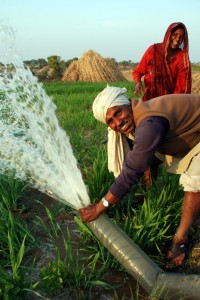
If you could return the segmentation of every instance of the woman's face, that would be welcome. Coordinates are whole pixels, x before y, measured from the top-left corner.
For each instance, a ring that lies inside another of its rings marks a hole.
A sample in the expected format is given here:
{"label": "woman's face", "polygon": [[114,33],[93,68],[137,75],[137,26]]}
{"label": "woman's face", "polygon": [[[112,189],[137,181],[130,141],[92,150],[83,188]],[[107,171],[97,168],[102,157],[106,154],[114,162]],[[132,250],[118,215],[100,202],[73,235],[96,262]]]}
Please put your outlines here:
{"label": "woman's face", "polygon": [[131,105],[119,105],[121,106],[116,106],[108,109],[106,115],[106,123],[112,130],[123,133],[127,134],[133,132],[135,128],[132,110]]}
{"label": "woman's face", "polygon": [[185,35],[184,29],[180,28],[177,29],[173,32],[171,33],[170,40],[170,46],[172,49],[176,49],[179,48],[182,43],[184,39],[184,35]]}

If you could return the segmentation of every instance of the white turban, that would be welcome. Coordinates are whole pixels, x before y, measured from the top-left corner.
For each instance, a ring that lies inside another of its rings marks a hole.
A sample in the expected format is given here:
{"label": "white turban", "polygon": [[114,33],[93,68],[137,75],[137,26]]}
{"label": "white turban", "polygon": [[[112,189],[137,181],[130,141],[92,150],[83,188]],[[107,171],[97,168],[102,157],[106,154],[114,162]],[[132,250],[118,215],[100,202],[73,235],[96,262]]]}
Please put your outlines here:
{"label": "white turban", "polygon": [[107,109],[118,105],[130,105],[130,103],[125,94],[128,90],[126,88],[122,88],[110,86],[107,86],[102,92],[98,94],[93,103],[93,113],[95,118],[99,121],[103,123],[106,123],[106,115]]}
{"label": "white turban", "polygon": [[[93,113],[95,118],[102,123],[106,123],[106,117],[107,109],[115,106],[122,105],[130,105],[130,101],[127,98],[125,94],[127,90],[126,88],[113,87],[107,86],[102,92],[98,94],[93,103]],[[108,127],[108,142],[107,146],[108,158],[108,168],[110,172],[113,172],[115,177],[116,177],[120,174],[124,160],[129,149],[129,147],[126,138],[123,134],[114,131]]]}

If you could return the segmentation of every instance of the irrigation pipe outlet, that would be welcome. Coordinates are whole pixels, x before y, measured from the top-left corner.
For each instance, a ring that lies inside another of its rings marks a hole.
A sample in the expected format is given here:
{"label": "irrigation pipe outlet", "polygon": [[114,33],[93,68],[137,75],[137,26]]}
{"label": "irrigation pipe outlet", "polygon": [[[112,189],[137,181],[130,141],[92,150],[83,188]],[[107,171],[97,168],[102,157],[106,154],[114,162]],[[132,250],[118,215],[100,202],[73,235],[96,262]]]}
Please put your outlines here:
{"label": "irrigation pipe outlet", "polygon": [[181,298],[185,300],[200,300],[200,275],[194,275],[165,272],[152,261],[130,238],[116,225],[105,215],[103,214],[92,222],[88,223],[88,226],[95,235],[116,259],[120,262],[130,275],[132,275],[141,286],[150,294],[155,289],[161,292],[161,297],[176,300]]}

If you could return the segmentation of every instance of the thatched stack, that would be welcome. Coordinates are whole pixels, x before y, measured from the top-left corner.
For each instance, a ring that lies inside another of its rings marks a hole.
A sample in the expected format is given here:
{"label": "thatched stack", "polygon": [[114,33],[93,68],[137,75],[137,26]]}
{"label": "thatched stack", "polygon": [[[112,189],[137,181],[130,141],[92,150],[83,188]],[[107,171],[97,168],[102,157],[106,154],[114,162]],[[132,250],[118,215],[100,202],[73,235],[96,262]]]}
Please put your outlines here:
{"label": "thatched stack", "polygon": [[91,82],[107,82],[128,81],[119,70],[117,65],[112,59],[108,58],[102,58],[99,54],[94,52],[93,50],[89,50],[89,51],[84,53],[82,57],[78,60],[71,63],[65,72],[62,80],[72,82],[78,81]]}
{"label": "thatched stack", "polygon": [[192,93],[195,94],[200,94],[200,74],[198,73],[193,73],[192,76]]}

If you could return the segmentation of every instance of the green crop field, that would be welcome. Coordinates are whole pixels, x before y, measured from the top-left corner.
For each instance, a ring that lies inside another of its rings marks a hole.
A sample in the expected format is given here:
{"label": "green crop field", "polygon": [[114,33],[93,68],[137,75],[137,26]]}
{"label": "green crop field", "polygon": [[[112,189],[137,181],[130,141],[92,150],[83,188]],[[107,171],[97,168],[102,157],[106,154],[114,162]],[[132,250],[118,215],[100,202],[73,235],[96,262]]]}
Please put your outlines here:
{"label": "green crop field", "polygon": [[[58,300],[63,299],[95,299],[102,296],[112,299],[159,299],[159,291],[153,295],[148,295],[137,286],[137,282],[133,284],[132,279],[119,263],[96,238],[85,224],[81,222],[76,211],[65,205],[30,188],[26,183],[4,176],[0,176],[0,213],[1,217],[0,230],[0,299],[11,299],[20,300],[31,299],[35,300],[42,299]],[[91,202],[99,200],[108,190],[114,179],[113,174],[109,173],[107,167],[107,127],[96,120],[92,112],[92,104],[94,99],[101,90],[106,87],[107,83],[67,82],[50,82],[42,84],[44,89],[56,106],[56,114],[60,125],[67,133],[84,180]],[[110,209],[106,213],[123,231],[161,267],[163,267],[166,244],[172,237],[179,222],[183,192],[178,183],[179,175],[168,174],[161,166],[158,179],[150,188],[146,189],[141,182],[131,190],[130,194]],[[180,272],[194,274],[200,274],[200,270],[193,253],[184,265]],[[127,97],[134,97],[134,84],[130,82],[118,82],[109,84],[127,88]],[[198,235],[199,227],[195,224],[192,229],[192,233]]]}

